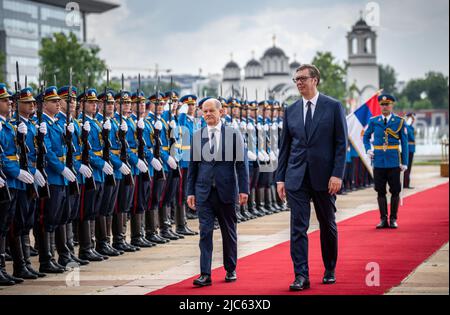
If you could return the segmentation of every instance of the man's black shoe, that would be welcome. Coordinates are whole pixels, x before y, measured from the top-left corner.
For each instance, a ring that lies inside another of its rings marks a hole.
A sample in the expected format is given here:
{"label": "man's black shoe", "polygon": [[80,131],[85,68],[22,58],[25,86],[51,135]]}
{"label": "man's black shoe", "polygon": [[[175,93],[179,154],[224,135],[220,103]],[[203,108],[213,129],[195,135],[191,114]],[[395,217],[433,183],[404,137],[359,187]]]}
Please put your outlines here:
{"label": "man's black shoe", "polygon": [[196,286],[202,287],[206,286],[210,286],[212,283],[211,276],[209,275],[200,275],[200,277],[194,280],[193,283]]}
{"label": "man's black shoe", "polygon": [[310,280],[300,275],[298,275],[290,286],[290,290],[293,291],[300,291],[311,288],[310,287]]}
{"label": "man's black shoe", "polygon": [[389,224],[387,218],[383,218],[382,220],[381,218],[381,222],[375,227],[378,229],[380,229],[389,228]]}
{"label": "man's black shoe", "polygon": [[226,274],[225,281],[228,282],[233,282],[237,280],[237,278],[236,271],[231,271],[233,272],[227,272]]}
{"label": "man's black shoe", "polygon": [[334,284],[336,282],[335,271],[333,270],[326,270],[323,279],[323,284]]}
{"label": "man's black shoe", "polygon": [[397,229],[398,227],[397,221],[396,219],[392,219],[391,218],[389,227],[392,229]]}

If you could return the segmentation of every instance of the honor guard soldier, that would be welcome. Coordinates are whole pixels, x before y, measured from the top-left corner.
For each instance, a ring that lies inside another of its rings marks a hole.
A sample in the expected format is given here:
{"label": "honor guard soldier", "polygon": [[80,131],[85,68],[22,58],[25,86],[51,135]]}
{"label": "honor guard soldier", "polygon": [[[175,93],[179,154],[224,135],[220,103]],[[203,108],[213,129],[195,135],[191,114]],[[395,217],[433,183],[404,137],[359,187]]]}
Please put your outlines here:
{"label": "honor guard soldier", "polygon": [[[394,96],[387,94],[381,94],[378,99],[379,103],[382,108],[382,115],[375,117],[371,119],[363,137],[365,149],[367,153],[373,160],[373,168],[375,188],[378,194],[378,203],[381,217],[381,221],[377,227],[379,229],[388,227],[393,228],[398,228],[397,220],[398,210],[400,201],[401,183],[400,178],[401,172],[407,170],[408,160],[408,133],[404,119],[394,114],[393,110],[396,100]],[[390,221],[388,224],[388,210],[386,192],[386,184],[390,186],[391,198]],[[373,148],[370,141],[373,134]]]}
{"label": "honor guard soldier", "polygon": [[[112,233],[117,236],[113,241],[113,247],[118,250],[122,250],[126,252],[134,252],[141,249],[140,247],[136,247],[130,244],[126,241],[127,219],[132,207],[135,184],[134,177],[142,173],[148,172],[148,166],[144,161],[138,158],[137,151],[137,144],[135,135],[137,130],[136,124],[131,117],[131,108],[132,104],[131,97],[131,93],[127,91],[122,91],[121,93],[117,93],[115,97],[116,101],[116,106],[122,107],[122,113],[118,113],[122,115],[122,123],[125,122],[124,129],[126,129],[125,137],[128,148],[127,152],[133,178],[132,182],[121,181],[119,192],[118,205],[118,210],[113,223],[116,233]],[[120,121],[120,115],[117,119]]]}
{"label": "honor guard soldier", "polygon": [[[65,267],[55,261],[53,246],[54,243],[59,245],[65,241],[65,237],[61,235],[61,227],[64,216],[67,216],[66,199],[66,187],[69,182],[76,182],[76,174],[65,165],[67,148],[64,142],[65,130],[58,124],[56,115],[60,112],[61,105],[56,86],[50,86],[39,97],[43,107],[42,122],[46,125],[47,133],[44,138],[44,142],[46,149],[46,165],[45,169],[47,176],[49,187],[50,196],[47,198],[41,198],[39,202],[39,213],[36,227],[37,233],[39,252],[40,271],[46,273],[61,273],[65,271]],[[63,250],[61,246],[57,246],[58,253],[61,258],[67,258],[67,252]],[[55,230],[59,231],[55,237]],[[69,256],[68,260],[72,261]]]}
{"label": "honor guard soldier", "polygon": [[131,172],[130,168],[120,160],[120,141],[118,137],[119,126],[114,117],[115,109],[114,91],[110,90],[106,90],[106,92],[100,93],[98,97],[99,110],[97,116],[97,120],[103,124],[102,128],[103,152],[102,156],[104,160],[109,162],[113,168],[113,175],[108,175],[105,179],[104,189],[101,202],[101,206],[99,214],[96,219],[96,225],[95,229],[96,233],[96,251],[103,256],[115,257],[123,254],[124,251],[115,249],[111,245],[112,221],[119,190],[121,180],[123,175],[129,175]]}
{"label": "honor guard soldier", "polygon": [[270,150],[269,155],[271,159],[272,169],[271,176],[270,189],[271,201],[271,205],[275,210],[275,212],[279,212],[283,210],[279,203],[282,201],[277,199],[278,195],[276,189],[276,182],[274,182],[274,174],[277,168],[279,148],[279,124],[278,120],[279,116],[279,110],[281,109],[280,102],[275,100],[272,104],[271,109],[269,112],[270,130],[270,135],[269,133],[270,141]]}
{"label": "honor guard soldier", "polygon": [[[92,178],[92,172],[90,168],[81,163],[81,127],[76,118],[77,94],[77,88],[73,86],[69,97],[69,86],[64,86],[57,90],[60,98],[60,111],[56,116],[56,121],[64,131],[71,133],[71,144],[73,148],[73,168],[76,172],[78,186],[83,184],[83,177]],[[71,192],[70,186],[66,186],[66,200],[67,216],[64,221],[65,221],[66,246],[69,251],[68,253],[62,242],[58,244],[64,252],[70,256],[70,261],[66,255],[59,257],[58,263],[65,266],[74,261],[80,265],[88,265],[89,261],[80,259],[75,255],[74,246],[75,246],[74,237],[74,225],[78,223],[80,216],[80,194]],[[70,122],[67,127],[67,120]],[[69,99],[69,107],[67,103]],[[66,118],[68,114],[69,119]]]}
{"label": "honor guard soldier", "polygon": [[[35,179],[29,170],[21,169],[19,162],[18,150],[16,146],[16,136],[25,137],[28,131],[25,123],[16,121],[14,124],[8,120],[11,113],[11,99],[12,95],[7,89],[5,84],[0,83],[0,145],[2,153],[0,154],[2,170],[5,176],[2,179],[2,185],[7,186],[9,191],[8,198],[0,204],[0,286],[6,286],[24,282],[23,278],[19,278],[8,274],[5,269],[6,249],[6,239],[10,226],[14,219],[15,215],[19,191],[26,191],[26,185],[32,185],[35,181]],[[31,273],[25,266],[23,269],[24,273]],[[17,258],[14,262],[17,264]]]}
{"label": "honor guard soldier", "polygon": [[415,129],[414,125],[415,119],[415,113],[409,112],[411,113],[407,113],[405,121],[407,127],[408,133],[408,146],[409,150],[408,163],[408,168],[404,173],[404,177],[403,188],[409,189],[413,189],[410,184],[411,181],[410,176],[415,153],[416,149],[415,136]]}
{"label": "honor guard soldier", "polygon": [[[25,190],[18,190],[16,211],[9,237],[9,241],[14,271],[12,276],[25,279],[35,279],[46,275],[36,271],[32,268],[30,260],[30,245],[29,234],[34,224],[35,208],[37,193],[30,194],[30,191],[36,191],[34,187],[29,188]],[[41,187],[45,187],[46,181],[40,171],[36,169],[36,156],[35,138],[37,134],[37,130],[32,118],[35,110],[36,101],[33,96],[33,90],[28,87],[20,91],[17,102],[18,106],[16,113],[20,114],[15,120],[10,122],[14,125],[17,124],[17,120],[25,124],[28,131],[24,139],[28,152],[27,156],[30,173],[34,174],[35,182]],[[41,129],[45,133],[47,133],[45,123]]]}
{"label": "honor guard soldier", "polygon": [[192,140],[193,138],[195,117],[194,119],[197,97],[194,95],[186,95],[179,100],[183,104],[178,112],[178,135],[179,133],[178,142],[180,157],[179,164],[181,173],[180,176],[180,183],[178,186],[176,197],[175,221],[176,227],[176,233],[178,234],[191,236],[192,235],[197,235],[198,233],[190,229],[187,224],[187,176],[190,158],[190,153]]}
{"label": "honor guard soldier", "polygon": [[248,118],[246,131],[247,133],[247,152],[249,164],[250,193],[249,195],[248,206],[249,212],[258,217],[261,217],[265,215],[265,212],[259,211],[256,205],[256,196],[257,184],[259,176],[258,146],[258,140],[256,126],[256,119],[258,106],[256,101],[252,101],[248,103]]}

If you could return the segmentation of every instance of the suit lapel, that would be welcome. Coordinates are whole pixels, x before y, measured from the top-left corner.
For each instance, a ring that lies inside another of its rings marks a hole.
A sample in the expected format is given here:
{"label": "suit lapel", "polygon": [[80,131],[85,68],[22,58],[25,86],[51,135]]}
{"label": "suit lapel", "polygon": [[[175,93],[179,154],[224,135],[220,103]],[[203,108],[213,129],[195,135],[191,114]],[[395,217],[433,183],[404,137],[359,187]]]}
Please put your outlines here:
{"label": "suit lapel", "polygon": [[319,94],[319,97],[317,102],[315,112],[314,110],[313,123],[312,130],[309,138],[308,141],[311,140],[318,126],[318,124],[320,121],[326,109],[325,107],[325,103],[321,101],[323,100],[323,98],[321,94]]}
{"label": "suit lapel", "polygon": [[[303,99],[302,97],[299,101],[297,106],[293,105],[293,106],[292,110],[295,111],[291,114],[294,119],[293,118],[293,123],[297,125],[300,131],[299,134],[302,139],[306,142],[307,142],[305,130],[304,117],[304,108]],[[298,119],[295,119],[296,115],[298,115]],[[286,129],[289,126],[285,126]]]}

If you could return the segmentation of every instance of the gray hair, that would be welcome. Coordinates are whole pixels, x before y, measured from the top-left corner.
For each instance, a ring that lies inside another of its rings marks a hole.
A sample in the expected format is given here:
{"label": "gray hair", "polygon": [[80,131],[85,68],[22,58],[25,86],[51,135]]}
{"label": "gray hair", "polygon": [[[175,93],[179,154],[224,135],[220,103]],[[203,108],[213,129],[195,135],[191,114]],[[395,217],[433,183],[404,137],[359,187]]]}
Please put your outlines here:
{"label": "gray hair", "polygon": [[214,98],[211,98],[204,102],[202,106],[209,102],[214,102],[214,103],[216,107],[216,109],[219,109],[219,111],[222,107],[222,105],[220,101]]}

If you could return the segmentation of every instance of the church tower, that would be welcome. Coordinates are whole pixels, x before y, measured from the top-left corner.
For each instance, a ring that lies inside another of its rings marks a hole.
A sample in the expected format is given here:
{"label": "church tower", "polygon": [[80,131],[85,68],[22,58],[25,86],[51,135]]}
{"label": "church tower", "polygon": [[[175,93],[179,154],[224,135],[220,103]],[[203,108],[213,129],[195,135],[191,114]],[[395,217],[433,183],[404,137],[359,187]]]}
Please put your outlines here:
{"label": "church tower", "polygon": [[366,101],[379,90],[379,71],[377,63],[377,48],[376,43],[377,35],[365,21],[362,17],[361,17],[352,28],[352,30],[347,34],[348,50],[348,61],[349,65],[347,73],[347,89],[355,88],[351,99],[351,104],[352,110]]}

